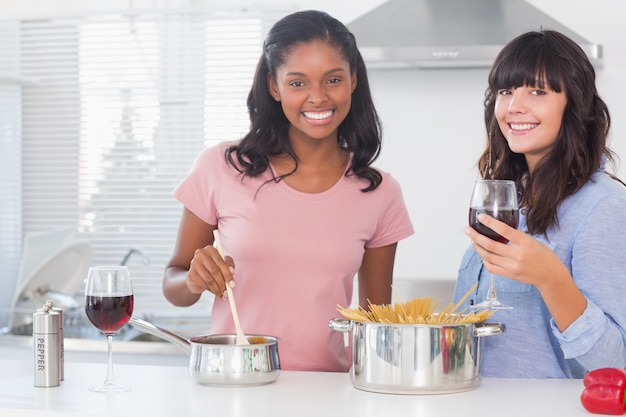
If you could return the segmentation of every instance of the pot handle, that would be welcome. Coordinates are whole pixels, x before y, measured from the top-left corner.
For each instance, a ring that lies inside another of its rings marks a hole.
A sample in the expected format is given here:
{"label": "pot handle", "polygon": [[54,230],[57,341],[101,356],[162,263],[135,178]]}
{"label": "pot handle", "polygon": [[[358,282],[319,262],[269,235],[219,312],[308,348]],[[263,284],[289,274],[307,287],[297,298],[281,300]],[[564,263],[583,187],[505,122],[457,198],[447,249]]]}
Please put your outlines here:
{"label": "pot handle", "polygon": [[502,334],[506,329],[505,325],[500,323],[486,323],[475,323],[473,327],[473,336],[477,337],[481,337],[497,335]]}
{"label": "pot handle", "polygon": [[344,318],[334,318],[336,319],[332,319],[329,323],[329,327],[333,330],[342,332],[346,333],[352,331],[353,327],[353,323],[349,320]]}
{"label": "pot handle", "polygon": [[176,345],[182,349],[188,356],[191,350],[190,345],[191,347],[190,341],[178,335],[154,325],[144,320],[133,317],[131,317],[128,323],[134,327],[144,332],[163,339],[172,343]]}

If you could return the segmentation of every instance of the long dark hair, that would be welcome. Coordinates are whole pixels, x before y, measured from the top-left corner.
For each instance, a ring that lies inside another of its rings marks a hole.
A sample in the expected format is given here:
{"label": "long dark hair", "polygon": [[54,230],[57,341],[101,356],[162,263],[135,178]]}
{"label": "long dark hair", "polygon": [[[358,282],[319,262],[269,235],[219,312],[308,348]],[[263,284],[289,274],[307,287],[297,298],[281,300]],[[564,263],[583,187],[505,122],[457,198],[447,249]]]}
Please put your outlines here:
{"label": "long dark hair", "polygon": [[362,191],[366,192],[376,189],[382,180],[381,174],[370,166],[380,153],[382,129],[371,95],[365,64],[357,47],[355,38],[343,23],[323,12],[311,10],[296,12],[281,19],[270,30],[263,46],[263,54],[259,60],[251,89],[248,96],[247,103],[250,120],[250,130],[237,145],[227,149],[226,156],[230,164],[245,175],[254,177],[260,175],[268,169],[270,157],[286,153],[295,160],[297,170],[298,159],[290,144],[288,134],[289,123],[282,110],[280,103],[275,101],[269,93],[268,84],[268,74],[276,79],[277,70],[285,61],[291,51],[295,46],[319,40],[327,42],[338,50],[347,61],[352,72],[356,74],[358,82],[352,94],[351,108],[346,118],[339,127],[338,138],[341,147],[354,155],[346,175],[353,174],[370,182]]}
{"label": "long dark hair", "polygon": [[[569,38],[558,32],[549,29],[522,34],[507,44],[497,56],[489,74],[484,104],[485,108],[484,116],[487,132],[487,145],[478,162],[478,167],[483,177],[515,180],[522,193],[524,204],[528,206],[527,223],[529,232],[533,234],[545,234],[550,227],[558,225],[557,210],[560,203],[581,188],[599,168],[605,159],[609,162],[614,162],[614,155],[606,145],[611,120],[607,106],[599,96],[595,83],[595,69],[581,48]],[[498,90],[534,85],[538,82],[538,87],[565,93],[567,100],[560,129],[555,146],[538,164],[530,175],[524,155],[511,152],[494,115]]]}

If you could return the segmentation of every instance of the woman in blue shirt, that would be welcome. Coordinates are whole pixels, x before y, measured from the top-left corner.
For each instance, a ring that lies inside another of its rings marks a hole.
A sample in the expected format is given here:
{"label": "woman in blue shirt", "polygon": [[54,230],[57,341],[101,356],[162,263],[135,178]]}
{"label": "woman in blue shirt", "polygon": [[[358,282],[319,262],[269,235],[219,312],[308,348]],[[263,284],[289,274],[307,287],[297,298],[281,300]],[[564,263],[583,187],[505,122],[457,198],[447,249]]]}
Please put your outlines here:
{"label": "woman in blue shirt", "polygon": [[506,332],[495,337],[483,338],[481,348],[481,374],[485,376],[541,378],[582,378],[586,371],[601,367],[624,367],[626,363],[626,186],[604,169],[615,160],[606,142],[611,122],[608,109],[596,90],[594,68],[580,47],[567,37],[555,31],[544,30],[521,35],[505,46],[496,59],[490,71],[485,99],[485,119],[488,136],[487,145],[477,164],[483,178],[516,180],[520,197],[520,225],[516,230],[488,216],[479,218],[482,223],[509,240],[508,245],[493,241],[468,227],[465,231],[472,241],[461,262],[454,298],[460,298],[478,281],[478,290],[464,302],[467,308],[486,298],[490,272],[495,274],[498,299],[514,309],[496,311],[491,320],[505,323]]}

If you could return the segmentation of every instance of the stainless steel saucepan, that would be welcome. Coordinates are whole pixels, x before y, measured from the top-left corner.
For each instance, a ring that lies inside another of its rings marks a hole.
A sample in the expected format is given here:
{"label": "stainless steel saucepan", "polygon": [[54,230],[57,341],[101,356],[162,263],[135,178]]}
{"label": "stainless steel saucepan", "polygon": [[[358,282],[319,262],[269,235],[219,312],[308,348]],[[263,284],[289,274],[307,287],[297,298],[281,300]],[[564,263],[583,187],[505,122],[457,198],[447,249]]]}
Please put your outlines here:
{"label": "stainless steel saucepan", "polygon": [[200,384],[214,386],[253,386],[271,383],[278,378],[280,370],[277,339],[271,336],[253,335],[247,335],[251,345],[236,345],[236,334],[201,335],[187,339],[140,319],[134,317],[128,322],[134,327],[144,332],[174,343],[189,355],[189,371],[195,381]]}
{"label": "stainless steel saucepan", "polygon": [[455,324],[386,324],[354,321],[338,318],[333,320],[328,324],[333,330],[350,333],[349,341],[352,365],[350,371],[350,377],[354,387],[362,390],[382,393],[403,394],[437,394],[467,391],[477,388],[482,380],[479,372],[480,346],[479,342],[482,337],[498,335],[505,331],[505,325],[498,323]]}

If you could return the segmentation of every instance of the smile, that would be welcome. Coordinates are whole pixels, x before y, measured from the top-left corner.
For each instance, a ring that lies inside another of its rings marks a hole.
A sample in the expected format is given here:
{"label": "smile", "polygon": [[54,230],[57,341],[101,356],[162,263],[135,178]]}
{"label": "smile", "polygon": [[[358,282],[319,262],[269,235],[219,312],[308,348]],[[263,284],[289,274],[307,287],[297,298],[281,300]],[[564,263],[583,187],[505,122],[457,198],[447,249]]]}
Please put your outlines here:
{"label": "smile", "polygon": [[303,112],[303,115],[308,118],[319,120],[321,120],[332,116],[334,112],[333,110],[329,110],[331,111],[319,112]]}
{"label": "smile", "polygon": [[509,123],[509,127],[513,130],[517,131],[530,130],[538,126],[538,123],[531,123],[517,124]]}

